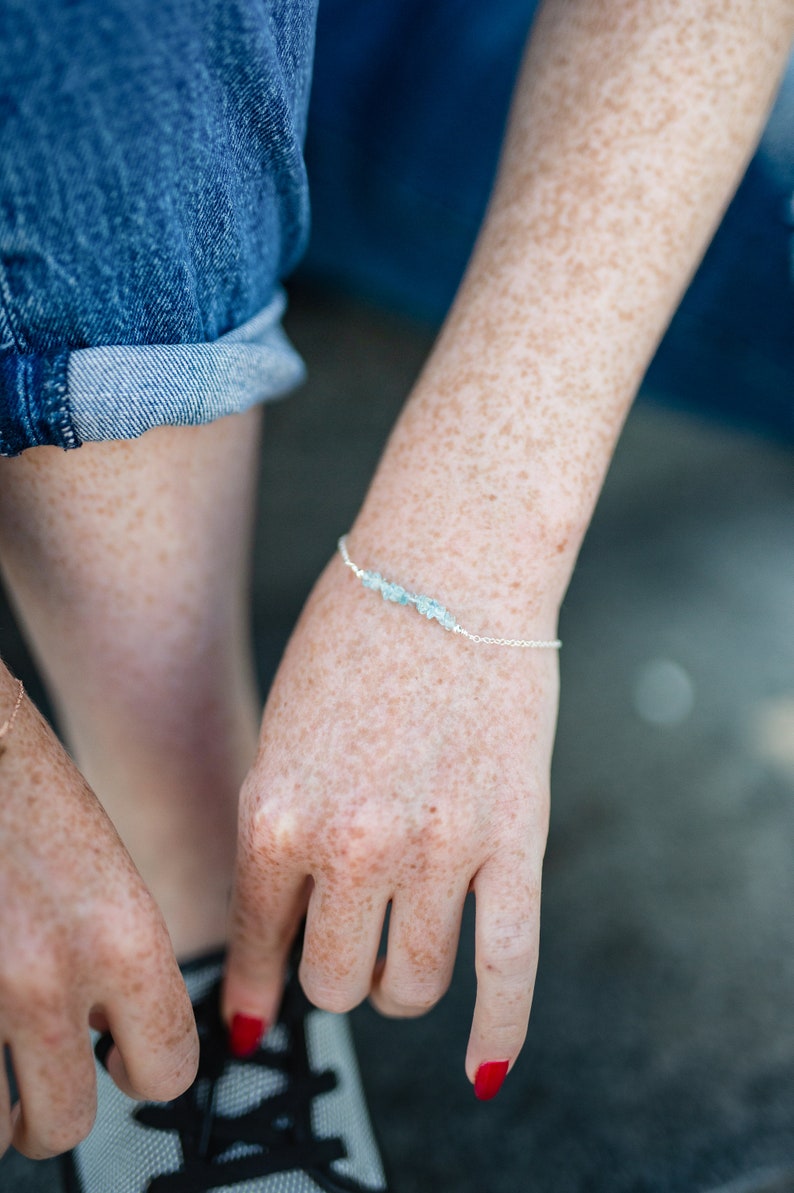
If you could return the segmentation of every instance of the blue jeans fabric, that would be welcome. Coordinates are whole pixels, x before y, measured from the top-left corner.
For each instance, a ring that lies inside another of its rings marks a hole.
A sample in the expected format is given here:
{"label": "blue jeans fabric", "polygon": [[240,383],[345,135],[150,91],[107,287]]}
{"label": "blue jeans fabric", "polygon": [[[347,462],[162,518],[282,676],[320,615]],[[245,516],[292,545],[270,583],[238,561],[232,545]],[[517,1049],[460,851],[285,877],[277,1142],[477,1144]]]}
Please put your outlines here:
{"label": "blue jeans fabric", "polygon": [[278,283],[298,262],[308,235],[308,188],[302,154],[312,63],[317,0],[1,0],[0,19],[0,453],[11,455],[37,443],[73,447],[83,440],[131,437],[156,424],[202,422],[282,392],[300,379],[304,367],[279,327],[284,302]]}
{"label": "blue jeans fabric", "polygon": [[[278,284],[302,257],[310,224],[303,152],[318,0],[0,0],[0,455],[45,442],[74,447],[84,440],[131,437],[157,424],[205,422],[284,392],[302,378],[303,366],[279,327],[284,300]],[[366,0],[322,0],[317,25],[317,48],[306,148],[314,223],[303,271],[433,322],[442,320],[464,270],[490,191],[516,71],[538,0]],[[794,169],[794,69],[786,80],[758,153],[645,379],[651,392],[794,439],[794,270],[792,264]]]}

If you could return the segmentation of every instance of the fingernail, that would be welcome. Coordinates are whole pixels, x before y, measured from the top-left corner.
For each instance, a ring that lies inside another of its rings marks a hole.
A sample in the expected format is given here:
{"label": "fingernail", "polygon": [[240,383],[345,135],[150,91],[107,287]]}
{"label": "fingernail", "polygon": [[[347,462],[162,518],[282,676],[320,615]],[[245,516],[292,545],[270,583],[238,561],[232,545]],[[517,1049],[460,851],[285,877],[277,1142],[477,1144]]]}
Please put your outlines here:
{"label": "fingernail", "polygon": [[234,1056],[241,1059],[250,1056],[257,1048],[265,1032],[266,1024],[264,1020],[254,1017],[241,1014],[235,1014],[232,1021],[229,1037],[229,1044],[230,1050]]}
{"label": "fingernail", "polygon": [[496,1096],[502,1085],[509,1067],[509,1060],[502,1060],[498,1061],[485,1062],[479,1066],[475,1075],[474,1090],[476,1097],[480,1100],[489,1100]]}

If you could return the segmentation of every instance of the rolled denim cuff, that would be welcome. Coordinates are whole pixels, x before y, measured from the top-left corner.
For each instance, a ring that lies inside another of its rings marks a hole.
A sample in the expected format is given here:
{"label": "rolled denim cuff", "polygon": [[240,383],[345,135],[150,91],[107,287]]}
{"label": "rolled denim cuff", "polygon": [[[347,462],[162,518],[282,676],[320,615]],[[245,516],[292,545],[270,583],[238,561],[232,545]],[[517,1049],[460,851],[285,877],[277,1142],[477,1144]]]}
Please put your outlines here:
{"label": "rolled denim cuff", "polygon": [[50,444],[66,449],[78,447],[82,442],[133,438],[158,425],[192,425],[209,422],[287,393],[304,379],[304,364],[279,325],[285,306],[284,293],[279,290],[269,304],[252,319],[212,343],[102,346],[44,355],[25,355],[0,358],[0,454],[13,457],[29,447]]}

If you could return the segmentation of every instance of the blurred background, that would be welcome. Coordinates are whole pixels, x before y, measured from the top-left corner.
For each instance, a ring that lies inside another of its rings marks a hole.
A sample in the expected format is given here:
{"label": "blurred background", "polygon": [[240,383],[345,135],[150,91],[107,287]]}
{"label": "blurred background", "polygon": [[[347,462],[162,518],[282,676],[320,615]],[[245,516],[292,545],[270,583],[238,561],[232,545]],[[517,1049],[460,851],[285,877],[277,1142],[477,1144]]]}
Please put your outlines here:
{"label": "blurred background", "polygon": [[[547,857],[540,970],[527,1047],[497,1101],[476,1104],[462,1070],[473,1000],[471,907],[452,991],[429,1017],[409,1024],[380,1020],[365,1006],[354,1015],[362,1067],[398,1193],[794,1193],[794,290],[792,279],[794,167],[794,74],[790,71],[757,154],[646,378],[625,430],[562,612],[562,703],[554,766],[552,823]],[[461,273],[487,198],[513,78],[533,5],[514,2],[459,20],[461,3],[374,5],[365,28],[349,0],[331,0],[321,11],[308,153],[315,229],[307,260],[291,287],[287,330],[309,365],[309,384],[267,413],[254,584],[256,650],[264,689],[308,590],[358,508],[383,443],[423,361]],[[0,1191],[58,1193],[58,1169],[10,1155],[0,1162]],[[0,619],[0,652],[40,701],[44,699],[7,609]],[[444,68],[437,64],[443,22]]]}

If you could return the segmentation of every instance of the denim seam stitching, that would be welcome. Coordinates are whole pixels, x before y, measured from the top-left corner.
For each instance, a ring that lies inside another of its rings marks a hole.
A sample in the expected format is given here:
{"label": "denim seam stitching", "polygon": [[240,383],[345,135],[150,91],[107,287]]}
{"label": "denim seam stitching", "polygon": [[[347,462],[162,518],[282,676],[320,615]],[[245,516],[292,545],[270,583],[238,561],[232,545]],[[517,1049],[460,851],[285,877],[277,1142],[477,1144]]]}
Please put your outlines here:
{"label": "denim seam stitching", "polygon": [[81,446],[81,441],[75,430],[68,390],[68,368],[69,352],[64,352],[55,357],[52,362],[54,378],[51,388],[51,397],[49,391],[46,400],[46,406],[50,424],[59,434],[61,446],[68,450]]}
{"label": "denim seam stitching", "polygon": [[28,356],[20,356],[21,370],[21,406],[20,413],[24,422],[26,437],[30,446],[39,446],[40,438],[36,432],[35,424],[32,417],[30,398],[31,391],[30,376],[33,360]]}

